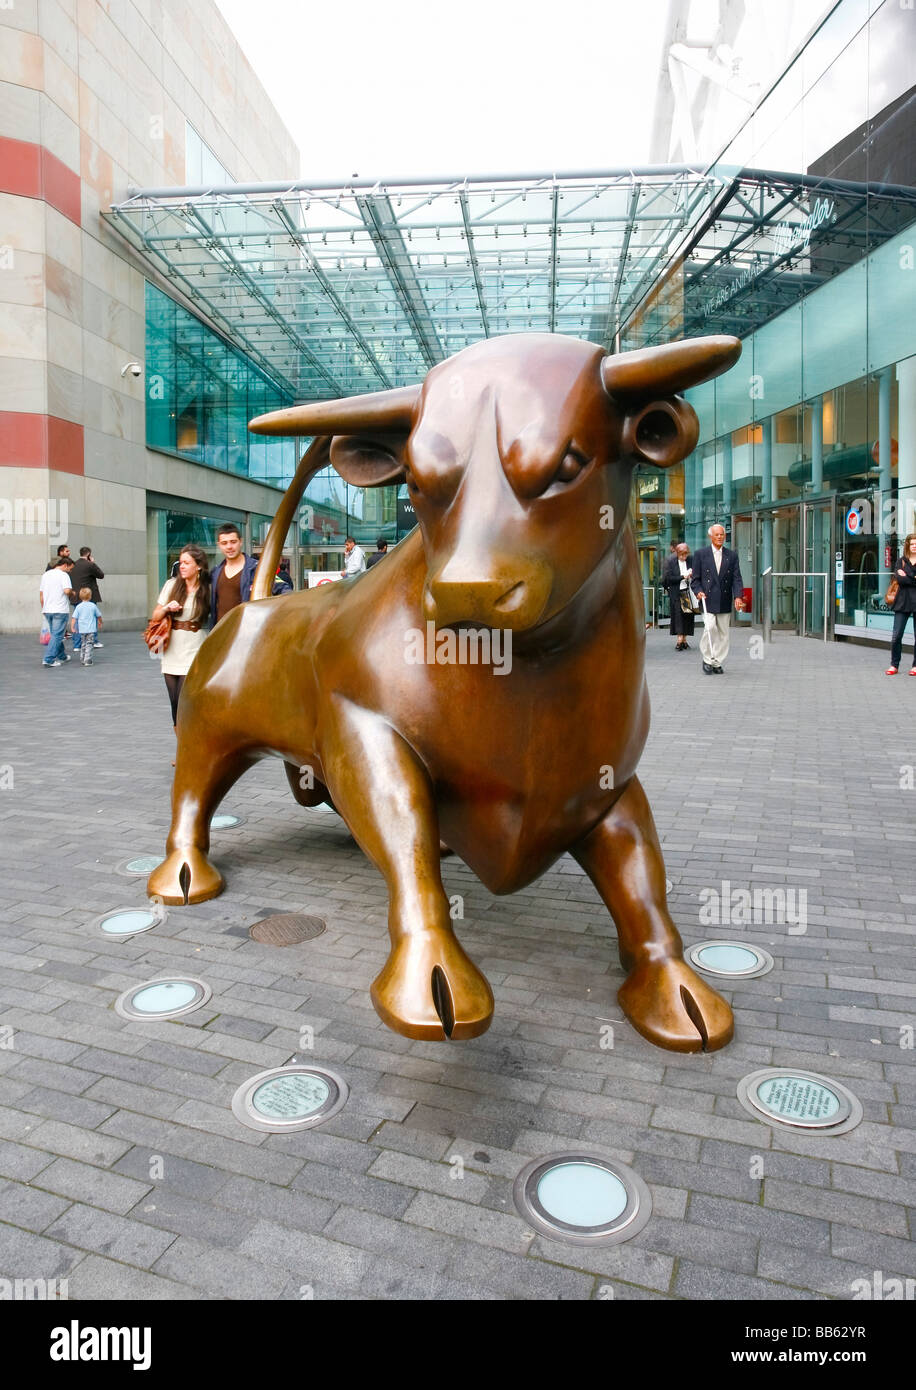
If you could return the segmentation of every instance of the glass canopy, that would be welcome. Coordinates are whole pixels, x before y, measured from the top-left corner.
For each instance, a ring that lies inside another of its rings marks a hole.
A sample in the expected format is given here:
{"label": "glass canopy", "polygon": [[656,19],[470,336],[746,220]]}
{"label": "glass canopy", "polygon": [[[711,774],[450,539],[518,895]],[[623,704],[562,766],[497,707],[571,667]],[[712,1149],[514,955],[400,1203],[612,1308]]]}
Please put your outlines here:
{"label": "glass canopy", "polygon": [[378,182],[331,186],[273,184],[139,190],[104,216],[204,316],[299,401],[375,391],[420,381],[431,366],[483,337],[526,331],[559,332],[602,344],[610,350],[705,333],[748,333],[916,218],[916,190],[760,171],[678,166],[593,173]]}

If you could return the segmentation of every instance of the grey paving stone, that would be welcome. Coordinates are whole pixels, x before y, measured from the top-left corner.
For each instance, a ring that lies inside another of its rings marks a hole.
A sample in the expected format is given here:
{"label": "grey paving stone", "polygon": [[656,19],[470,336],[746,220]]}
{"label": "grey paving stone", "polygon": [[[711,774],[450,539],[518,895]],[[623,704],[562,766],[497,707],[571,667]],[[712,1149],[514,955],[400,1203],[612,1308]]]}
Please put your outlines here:
{"label": "grey paving stone", "polygon": [[213,1247],[188,1237],[178,1237],[158,1260],[153,1272],[164,1278],[199,1289],[212,1296],[237,1300],[270,1300],[278,1298],[288,1283],[288,1274],[270,1257],[264,1262],[221,1247]]}
{"label": "grey paving stone", "polygon": [[106,1167],[110,1166],[125,1153],[129,1145],[107,1134],[52,1120],[45,1120],[37,1125],[29,1138],[29,1143],[37,1148],[47,1150],[50,1154],[68,1157]]}
{"label": "grey paving stone", "polygon": [[786,1211],[814,1215],[823,1219],[890,1235],[907,1237],[906,1209],[902,1206],[871,1198],[833,1190],[812,1188],[775,1179],[767,1179],[764,1185],[764,1202],[766,1206]]}
{"label": "grey paving stone", "polygon": [[32,1181],[33,1187],[123,1215],[149,1191],[151,1182],[139,1182],[110,1170],[106,1171],[65,1158],[58,1158],[44,1168]]}
{"label": "grey paving stone", "polygon": [[68,1299],[106,1302],[126,1300],[131,1303],[141,1303],[147,1301],[195,1301],[211,1297],[198,1288],[183,1284],[93,1254],[85,1257],[68,1276]]}
{"label": "grey paving stone", "polygon": [[[615,930],[593,887],[567,857],[522,893],[495,900],[458,861],[444,861],[446,890],[466,896],[462,940],[490,974],[499,1004],[491,1031],[472,1043],[447,1046],[404,1039],[381,1026],[367,990],[385,955],[385,886],[328,809],[302,814],[309,834],[289,836],[290,796],[273,762],[252,769],[236,803],[249,817],[246,836],[217,838],[230,878],[226,896],[188,911],[175,909],[161,931],[116,944],[88,932],[94,914],[124,899],[113,866],[137,848],[161,848],[168,823],[168,728],[133,634],[114,634],[104,654],[122,706],[149,722],[151,737],[138,744],[135,719],[87,725],[89,739],[105,738],[92,783],[107,814],[98,816],[92,853],[72,837],[71,817],[48,821],[38,729],[57,718],[52,691],[29,680],[30,643],[7,637],[0,677],[5,737],[23,740],[14,814],[0,813],[11,861],[0,885],[0,1022],[15,1026],[14,1048],[0,1050],[0,1171],[33,1191],[19,1218],[39,1222],[49,1200],[124,1213],[155,1207],[133,1222],[156,1237],[183,1223],[152,1273],[75,1250],[72,1281],[103,1296],[158,1297],[175,1287],[205,1298],[300,1298],[306,1276],[233,1252],[230,1241],[281,1228],[298,1264],[303,1235],[366,1257],[357,1280],[331,1257],[312,1287],[316,1299],[600,1298],[603,1284],[619,1299],[848,1297],[850,1271],[891,1270],[909,1247],[916,1175],[916,1083],[898,1029],[916,989],[912,952],[916,921],[907,836],[889,830],[887,700],[900,701],[896,728],[906,729],[905,691],[874,684],[872,651],[777,638],[752,674],[734,652],[727,701],[740,697],[743,719],[716,727],[717,781],[708,781],[711,739],[678,736],[685,693],[702,683],[695,661],[672,678],[670,639],[650,632],[646,657],[655,718],[640,770],[660,828],[675,918],[689,941],[723,933],[699,922],[700,890],[708,885],[807,887],[808,933],[790,938],[778,924],[745,929],[777,956],[773,974],[732,989],[738,1035],[728,1049],[702,1057],[659,1052],[620,1017]],[[509,1181],[528,1158],[573,1145],[631,1162],[652,1185],[662,1252],[633,1242],[598,1253],[529,1238],[508,1204]],[[351,1071],[350,1103],[322,1129],[281,1136],[237,1132],[228,1109],[232,1091],[254,1071],[296,1055],[303,1022],[316,1029],[310,1059]],[[751,1121],[734,1100],[739,1077],[767,1064],[803,1066],[847,1080],[867,1107],[863,1125],[838,1139],[788,1134]],[[206,977],[215,989],[212,1008],[182,1023],[125,1025],[110,1005],[126,984],[178,969]],[[310,909],[329,920],[327,935],[299,951],[273,952],[236,936],[264,909]],[[466,1158],[463,1192],[426,1190],[455,1154]],[[859,729],[867,778],[845,760],[847,729]],[[49,824],[59,824],[52,876],[42,849]],[[615,1023],[614,1050],[599,1048],[601,1021]],[[118,1108],[96,1125],[96,1106]],[[48,1105],[50,1120],[21,1107]],[[744,1267],[758,1239],[758,1268]]]}
{"label": "grey paving stone", "polygon": [[199,1240],[210,1246],[221,1246],[231,1249],[237,1248],[257,1223],[254,1218],[242,1215],[233,1205],[230,1211],[204,1203],[162,1185],[157,1185],[156,1189],[146,1194],[129,1212],[130,1219],[140,1223]]}
{"label": "grey paving stone", "polygon": [[86,1097],[44,1087],[34,1087],[18,1099],[17,1104],[25,1112],[93,1130],[113,1113],[115,1107],[91,1100]]}
{"label": "grey paving stone", "polygon": [[329,1166],[311,1161],[304,1165],[292,1180],[291,1186],[298,1191],[302,1190],[331,1201],[347,1202],[354,1206],[392,1216],[403,1215],[413,1196],[411,1189],[396,1182],[339,1171]]}
{"label": "grey paving stone", "polygon": [[374,1212],[366,1212],[341,1204],[321,1232],[326,1238],[371,1252],[401,1259],[412,1265],[429,1270],[443,1269],[454,1255],[456,1262],[456,1272],[466,1278],[472,1272],[479,1253],[479,1246],[439,1232],[428,1231]]}
{"label": "grey paving stone", "polygon": [[48,1236],[87,1251],[98,1253],[137,1267],[147,1268],[152,1265],[175,1238],[173,1233],[150,1230],[133,1220],[81,1204],[75,1203],[47,1229]]}
{"label": "grey paving stone", "polygon": [[34,1234],[6,1224],[0,1224],[0,1266],[4,1278],[63,1278],[82,1258],[83,1252],[41,1235]]}
{"label": "grey paving stone", "polygon": [[459,1200],[480,1203],[483,1199],[489,1185],[488,1179],[479,1176],[455,1159],[447,1162],[433,1162],[416,1156],[389,1151],[381,1154],[369,1169],[369,1176],[388,1179],[412,1188],[421,1189]]}
{"label": "grey paving stone", "polygon": [[344,1289],[356,1287],[366,1276],[371,1266],[371,1259],[365,1252],[329,1239],[322,1235],[312,1235],[302,1231],[289,1231],[268,1221],[259,1221],[240,1246],[242,1252],[258,1260],[297,1273],[307,1283],[325,1283]]}
{"label": "grey paving stone", "polygon": [[[244,1177],[230,1178],[219,1191],[215,1199],[219,1204],[234,1213],[244,1213],[251,1217],[260,1218],[275,1224],[304,1230],[320,1231],[332,1217],[337,1209],[336,1201],[315,1197],[307,1193]],[[369,1221],[370,1215],[364,1212],[363,1216]]]}
{"label": "grey paving stone", "polygon": [[[202,1202],[209,1202],[229,1180],[227,1171],[156,1149],[139,1146],[133,1148],[113,1166],[112,1174],[119,1174],[155,1189],[161,1186],[186,1194]],[[139,1198],[139,1193],[131,1205]],[[103,1201],[97,1205],[107,1205]]]}
{"label": "grey paving stone", "polygon": [[750,1202],[721,1199],[694,1193],[689,1202],[689,1220],[724,1232],[739,1231],[762,1237],[766,1237],[810,1250],[825,1253],[830,1251],[830,1230],[828,1221],[815,1216],[770,1209]]}
{"label": "grey paving stone", "polygon": [[69,1205],[68,1201],[19,1183],[4,1181],[0,1183],[0,1221],[39,1233],[45,1230]]}
{"label": "grey paving stone", "polygon": [[615,1286],[615,1299],[617,1295],[616,1281],[654,1291],[665,1292],[669,1290],[675,1262],[670,1256],[638,1247],[631,1242],[619,1245],[593,1248],[567,1245],[538,1236],[531,1245],[530,1254],[565,1266],[592,1273]]}
{"label": "grey paving stone", "polygon": [[816,1301],[819,1297],[812,1293],[775,1282],[698,1264],[692,1261],[683,1259],[679,1261],[673,1292],[680,1297],[692,1300],[763,1301],[777,1300],[794,1301]]}
{"label": "grey paving stone", "polygon": [[527,1253],[532,1236],[525,1228],[520,1218],[514,1215],[505,1215],[453,1199],[421,1191],[414,1197],[405,1213],[405,1220],[422,1227],[519,1254]]}

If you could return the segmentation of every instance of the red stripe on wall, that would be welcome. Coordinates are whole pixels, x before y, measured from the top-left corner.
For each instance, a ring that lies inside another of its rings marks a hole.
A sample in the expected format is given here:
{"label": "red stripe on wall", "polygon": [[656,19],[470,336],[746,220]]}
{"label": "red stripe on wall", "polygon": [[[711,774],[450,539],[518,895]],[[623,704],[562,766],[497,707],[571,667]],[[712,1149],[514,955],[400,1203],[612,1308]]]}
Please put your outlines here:
{"label": "red stripe on wall", "polygon": [[84,475],[84,426],[49,415],[47,419],[48,447],[48,467],[54,469],[78,475]]}
{"label": "red stripe on wall", "polygon": [[0,411],[0,466],[27,468],[49,468],[78,475],[84,475],[84,426],[47,415]]}
{"label": "red stripe on wall", "polygon": [[44,200],[78,226],[81,222],[81,184],[80,177],[48,150],[42,146],[41,151],[42,189]]}
{"label": "red stripe on wall", "polygon": [[41,147],[32,143],[20,141],[6,137],[0,137],[0,191],[23,196],[41,197]]}
{"label": "red stripe on wall", "polygon": [[80,177],[47,149],[34,143],[0,137],[0,191],[13,194],[43,199],[77,225],[81,223],[81,188]]}

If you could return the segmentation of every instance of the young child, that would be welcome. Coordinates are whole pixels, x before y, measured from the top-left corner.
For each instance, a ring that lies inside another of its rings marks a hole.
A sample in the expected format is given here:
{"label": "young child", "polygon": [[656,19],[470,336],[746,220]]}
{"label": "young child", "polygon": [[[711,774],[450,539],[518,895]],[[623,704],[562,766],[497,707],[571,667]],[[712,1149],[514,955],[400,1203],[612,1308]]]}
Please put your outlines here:
{"label": "young child", "polygon": [[92,600],[92,590],[88,587],[84,587],[79,590],[80,601],[76,606],[71,617],[71,632],[80,634],[81,641],[80,648],[81,662],[83,666],[92,665],[92,652],[98,629],[103,625],[99,607]]}

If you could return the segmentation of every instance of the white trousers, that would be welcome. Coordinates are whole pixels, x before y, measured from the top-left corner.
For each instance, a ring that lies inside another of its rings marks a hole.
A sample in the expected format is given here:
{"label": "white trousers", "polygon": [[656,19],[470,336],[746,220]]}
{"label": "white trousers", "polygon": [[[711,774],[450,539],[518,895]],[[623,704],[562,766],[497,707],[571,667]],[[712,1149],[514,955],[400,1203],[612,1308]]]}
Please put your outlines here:
{"label": "white trousers", "polygon": [[715,625],[704,626],[700,642],[700,649],[703,660],[708,664],[717,667],[723,664],[728,655],[730,639],[730,612],[708,615],[715,620]]}

